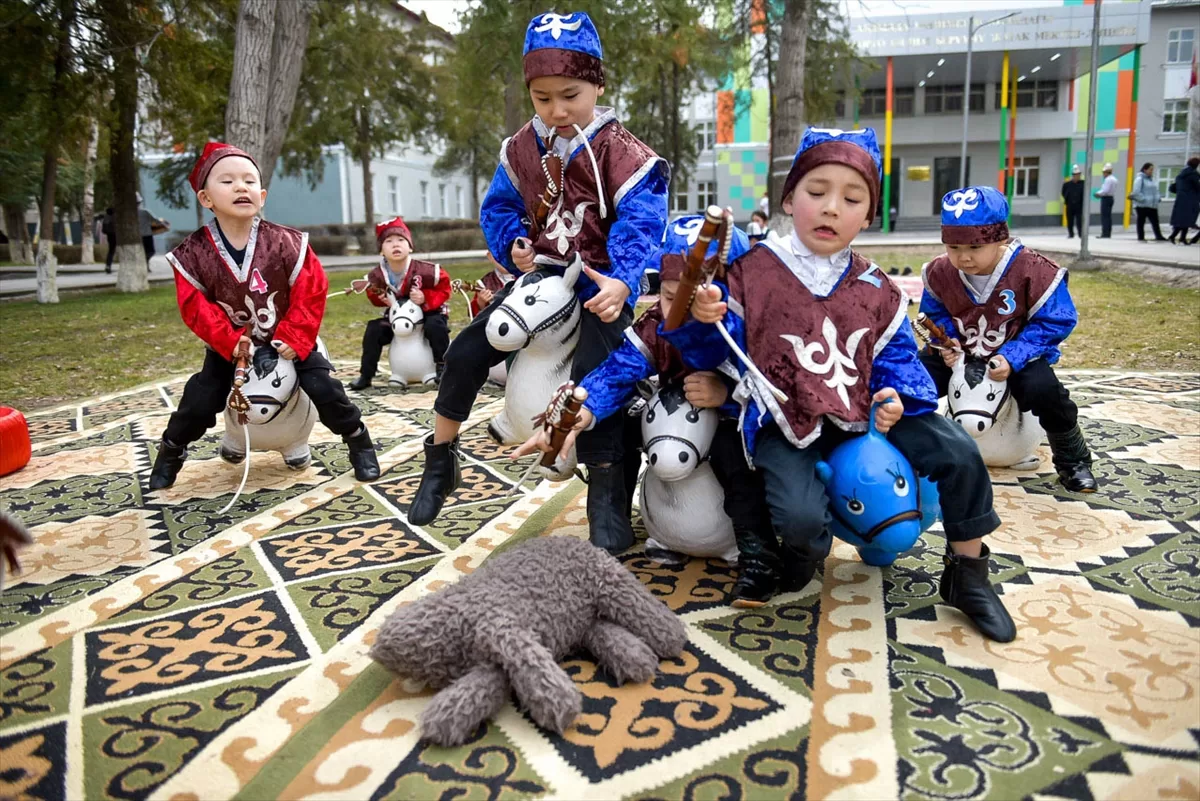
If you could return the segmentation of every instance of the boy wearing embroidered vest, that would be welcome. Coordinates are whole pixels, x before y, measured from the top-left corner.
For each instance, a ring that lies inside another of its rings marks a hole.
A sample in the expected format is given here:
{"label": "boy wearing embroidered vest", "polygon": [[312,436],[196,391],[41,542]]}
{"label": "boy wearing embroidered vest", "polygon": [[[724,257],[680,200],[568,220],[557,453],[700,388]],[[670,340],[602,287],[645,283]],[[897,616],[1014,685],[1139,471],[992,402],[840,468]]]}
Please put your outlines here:
{"label": "boy wearing embroidered vest", "polygon": [[472,297],[470,303],[472,319],[477,316],[490,305],[499,293],[514,280],[514,276],[497,261],[490,251],[487,254],[487,259],[493,266],[493,270],[483,276],[478,282],[480,286]]}
{"label": "boy wearing embroidered vest", "polygon": [[184,322],[207,344],[204,367],[187,382],[177,410],[170,416],[152,470],[148,488],[155,490],[171,486],[184,463],[187,445],[204,435],[225,407],[234,378],[234,352],[241,346],[252,344],[274,348],[282,358],[295,360],[300,384],[317,409],[320,421],[347,443],[356,478],[362,482],[378,478],[380,471],[373,445],[358,408],[348,400],[340,382],[330,376],[332,366],[314,347],[324,311],[328,282],[318,259],[308,245],[307,234],[262,220],[258,214],[266,198],[255,162],[243,150],[221,143],[208,143],[188,179],[200,203],[214,213],[214,219],[181,242],[167,257],[174,270],[178,303]]}
{"label": "boy wearing embroidered vest", "polygon": [[[572,359],[571,378],[578,382],[620,345],[624,329],[629,325],[644,271],[661,243],[667,215],[667,164],[619,124],[612,109],[595,106],[605,87],[600,39],[588,15],[579,12],[565,15],[549,13],[534,17],[527,29],[522,65],[537,116],[501,145],[500,164],[481,206],[481,224],[490,250],[515,277],[539,268],[560,272],[578,255],[586,264],[576,289],[583,303],[579,343]],[[456,436],[491,368],[507,356],[487,343],[486,322],[498,304],[493,303],[456,337],[447,355],[447,364],[435,406],[435,432],[425,441],[425,474],[407,515],[418,526],[431,522],[459,481]],[[591,542],[616,553],[633,544],[622,460],[624,421],[616,414],[579,437],[576,456],[589,468],[588,511]],[[500,291],[501,299],[511,292],[512,283]]]}
{"label": "boy wearing embroidered vest", "polygon": [[1046,431],[1056,469],[1066,490],[1090,494],[1098,488],[1091,472],[1091,454],[1077,420],[1077,408],[1051,367],[1061,357],[1060,346],[1077,324],[1078,316],[1068,289],[1067,271],[1008,235],[1008,204],[1004,195],[990,186],[973,186],[945,194],[942,205],[942,239],[948,251],[923,267],[924,291],[920,309],[952,337],[956,348],[936,353],[928,349],[920,355],[940,394],[945,396],[952,368],[964,354],[987,361],[991,380],[1006,380],[1021,411],[1032,411]]}
{"label": "boy wearing embroidered vest", "polygon": [[[815,470],[818,460],[854,432],[866,431],[873,407],[876,425],[905,456],[919,475],[930,477],[938,486],[948,544],[940,589],[943,600],[963,611],[988,638],[1006,643],[1016,637],[1015,625],[988,579],[989,553],[981,538],[998,526],[989,475],[969,435],[936,411],[936,391],[919,358],[902,292],[878,267],[849,247],[856,234],[869,226],[878,203],[881,160],[873,130],[844,131],[809,128],[805,133],[782,190],[782,209],[793,218],[793,235],[760,243],[729,269],[727,291],[718,285],[698,291],[691,312],[699,323],[723,321],[769,380],[789,397],[782,404],[749,373],[743,373],[733,397],[742,404],[741,423],[747,453],[763,477],[768,505],[793,583],[806,584],[831,547],[829,504],[846,504],[846,514],[853,514],[852,499],[828,498]],[[731,351],[712,325],[689,324],[666,334],[698,368],[713,367],[727,360]]]}
{"label": "boy wearing embroidered vest", "polygon": [[380,263],[365,277],[368,283],[366,294],[372,305],[384,308],[384,316],[368,322],[363,339],[363,351],[359,377],[348,386],[358,391],[371,385],[383,347],[392,341],[394,333],[387,319],[387,311],[394,302],[402,302],[407,298],[421,307],[423,314],[423,333],[430,346],[438,375],[442,372],[446,352],[449,345],[448,302],[452,291],[450,276],[436,263],[412,259],[412,234],[402,218],[398,217],[376,225],[377,246],[380,250]]}

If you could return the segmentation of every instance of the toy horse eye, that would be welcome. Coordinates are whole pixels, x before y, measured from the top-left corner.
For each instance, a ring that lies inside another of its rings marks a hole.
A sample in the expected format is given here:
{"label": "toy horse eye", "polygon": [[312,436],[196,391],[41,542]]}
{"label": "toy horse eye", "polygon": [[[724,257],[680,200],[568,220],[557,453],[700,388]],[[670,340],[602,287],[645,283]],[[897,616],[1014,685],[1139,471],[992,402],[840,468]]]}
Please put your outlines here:
{"label": "toy horse eye", "polygon": [[652,408],[647,412],[646,419],[647,422],[653,422],[655,418],[655,410]]}
{"label": "toy horse eye", "polygon": [[894,490],[896,495],[900,497],[906,497],[910,491],[910,486],[906,479],[902,476],[897,476],[894,485]]}
{"label": "toy horse eye", "polygon": [[961,397],[961,391],[959,390],[955,390],[954,395],[955,399],[960,399]]}
{"label": "toy horse eye", "polygon": [[987,398],[988,401],[994,401],[996,397],[996,392],[992,391],[988,393]]}
{"label": "toy horse eye", "polygon": [[855,498],[851,498],[847,504],[847,510],[852,514],[857,516],[863,514],[865,510],[865,507],[862,502]]}
{"label": "toy horse eye", "polygon": [[283,382],[283,378],[276,372],[272,381],[272,386],[277,389],[281,386]]}
{"label": "toy horse eye", "polygon": [[693,408],[686,414],[686,420],[690,423],[694,423],[698,422],[700,414],[699,409]]}
{"label": "toy horse eye", "polygon": [[527,306],[531,306],[536,305],[537,299],[534,295],[530,295],[525,297],[524,301]]}

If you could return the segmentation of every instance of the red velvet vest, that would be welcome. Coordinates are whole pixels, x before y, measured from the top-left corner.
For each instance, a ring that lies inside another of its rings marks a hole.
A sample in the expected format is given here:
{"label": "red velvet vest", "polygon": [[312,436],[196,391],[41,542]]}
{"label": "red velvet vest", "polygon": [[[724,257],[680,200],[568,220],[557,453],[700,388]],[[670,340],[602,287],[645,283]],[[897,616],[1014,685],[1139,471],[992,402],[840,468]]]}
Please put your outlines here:
{"label": "red velvet vest", "polygon": [[480,281],[484,287],[494,294],[501,290],[516,278],[506,271],[501,272],[495,269],[484,275]]}
{"label": "red velvet vest", "polygon": [[411,284],[414,276],[420,276],[420,286],[426,289],[435,287],[440,280],[441,274],[440,266],[434,263],[410,258],[408,268],[401,278],[400,287],[394,287],[390,284],[385,271],[385,262],[380,262],[368,275],[367,279],[371,287],[383,293],[389,292],[393,295],[406,298],[412,290]]}

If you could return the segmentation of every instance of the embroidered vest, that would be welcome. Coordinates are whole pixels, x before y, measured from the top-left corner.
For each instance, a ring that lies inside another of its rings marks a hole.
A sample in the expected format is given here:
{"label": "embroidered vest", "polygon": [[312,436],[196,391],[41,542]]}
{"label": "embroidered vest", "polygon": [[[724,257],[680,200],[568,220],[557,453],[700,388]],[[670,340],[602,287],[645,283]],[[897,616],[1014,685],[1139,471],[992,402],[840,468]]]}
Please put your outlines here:
{"label": "embroidered vest", "polygon": [[[381,295],[390,294],[395,297],[402,298],[407,298],[411,291],[413,276],[420,276],[420,287],[427,289],[435,287],[441,278],[441,271],[440,266],[434,263],[422,260],[410,259],[408,267],[401,279],[398,287],[394,286],[389,282],[386,270],[385,261],[381,261],[368,275],[369,290]],[[387,310],[385,306],[384,314],[386,318]],[[436,308],[428,311],[437,311]]]}
{"label": "embroidered vest", "polygon": [[625,333],[626,337],[657,370],[660,380],[660,385],[683,378],[694,371],[686,366],[678,349],[657,334],[657,329],[664,319],[660,305],[656,303],[639,317]]}

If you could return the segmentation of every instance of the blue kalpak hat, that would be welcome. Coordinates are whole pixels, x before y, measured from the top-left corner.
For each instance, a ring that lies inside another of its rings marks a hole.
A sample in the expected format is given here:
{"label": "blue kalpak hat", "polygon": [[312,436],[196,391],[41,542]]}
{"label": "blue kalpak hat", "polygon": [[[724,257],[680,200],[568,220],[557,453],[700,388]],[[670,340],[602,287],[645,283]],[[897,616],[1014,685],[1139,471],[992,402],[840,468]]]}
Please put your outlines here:
{"label": "blue kalpak hat", "polygon": [[599,36],[589,16],[583,12],[574,12],[564,15],[545,13],[534,17],[528,25],[523,54],[524,75],[527,86],[535,77],[560,76],[578,78],[600,86],[604,86],[603,54]]}
{"label": "blue kalpak hat", "polygon": [[[680,280],[687,257],[695,243],[705,219],[705,215],[687,215],[669,223],[666,229],[663,242],[661,263],[659,271],[661,281],[675,281]],[[746,253],[750,248],[748,237],[741,229],[735,226],[728,259],[730,263]],[[715,238],[710,242],[705,258],[712,258],[718,253],[719,241]]]}
{"label": "blue kalpak hat", "polygon": [[1007,224],[1009,206],[1004,194],[990,186],[971,186],[951,191],[943,196],[941,218],[943,243],[957,245],[980,245],[1008,241],[1009,235]]}
{"label": "blue kalpak hat", "polygon": [[788,197],[804,174],[821,165],[832,163],[847,166],[859,172],[866,180],[871,197],[868,222],[872,221],[878,202],[882,169],[882,161],[874,129],[868,128],[848,131],[810,127],[805,131],[784,184],[780,202]]}

